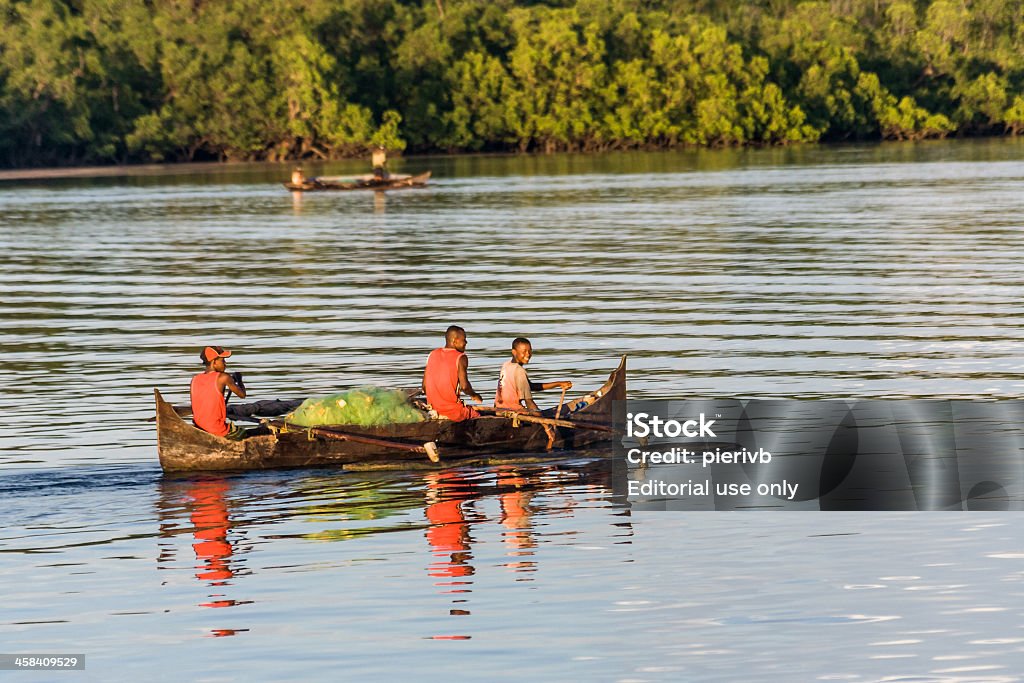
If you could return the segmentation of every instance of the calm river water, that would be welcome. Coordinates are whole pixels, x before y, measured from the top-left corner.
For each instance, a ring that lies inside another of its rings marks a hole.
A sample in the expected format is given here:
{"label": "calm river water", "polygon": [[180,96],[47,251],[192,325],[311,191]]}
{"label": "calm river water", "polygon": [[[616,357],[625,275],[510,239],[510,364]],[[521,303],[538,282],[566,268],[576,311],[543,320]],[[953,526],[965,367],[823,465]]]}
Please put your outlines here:
{"label": "calm river water", "polygon": [[[183,401],[202,346],[216,343],[234,350],[229,369],[244,371],[251,398],[290,398],[367,384],[415,386],[426,355],[452,322],[468,329],[472,382],[489,394],[513,336],[534,340],[533,380],[571,379],[580,390],[596,387],[627,352],[630,397],[1020,397],[1024,356],[1024,143],[995,140],[913,145],[551,157],[409,159],[395,170],[435,172],[428,190],[292,196],[280,186],[286,166],[213,166],[141,171],[131,176],[0,182],[0,592],[0,652],[85,654],[85,672],[5,673],[12,680],[310,680],[415,678],[419,680],[1024,681],[1024,542],[1013,514],[639,513],[610,494],[608,462],[592,452],[541,465],[408,473],[285,471],[219,476],[164,477],[156,462],[152,388]],[[347,163],[307,167],[307,174],[363,171]]]}

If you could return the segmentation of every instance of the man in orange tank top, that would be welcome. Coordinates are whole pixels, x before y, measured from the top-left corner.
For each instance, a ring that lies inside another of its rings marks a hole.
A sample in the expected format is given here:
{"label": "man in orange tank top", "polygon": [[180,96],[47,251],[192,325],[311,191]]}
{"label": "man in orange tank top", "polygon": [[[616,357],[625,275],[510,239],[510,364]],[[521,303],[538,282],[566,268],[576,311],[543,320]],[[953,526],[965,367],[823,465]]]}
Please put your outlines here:
{"label": "man in orange tank top", "polygon": [[466,334],[463,328],[452,325],[446,331],[444,347],[433,350],[428,357],[422,383],[423,390],[431,407],[439,415],[455,421],[459,421],[479,417],[479,413],[463,404],[459,397],[460,393],[466,394],[469,398],[477,402],[482,402],[482,398],[473,388],[468,379],[468,359],[465,353],[467,341]]}
{"label": "man in orange tank top", "polygon": [[529,340],[519,336],[512,343],[511,351],[512,359],[503,364],[500,371],[495,400],[495,408],[522,411],[524,407],[529,410],[539,412],[540,409],[533,399],[532,392],[558,388],[567,389],[572,388],[572,383],[568,381],[541,383],[531,382],[524,367],[532,359],[532,346]]}
{"label": "man in orange tank top", "polygon": [[241,440],[246,434],[246,430],[226,420],[226,405],[225,388],[241,398],[247,397],[244,385],[240,386],[233,377],[226,372],[226,363],[224,359],[231,356],[231,352],[218,346],[208,346],[199,354],[206,368],[204,372],[193,377],[190,388],[193,422],[195,426],[213,435],[234,440]]}

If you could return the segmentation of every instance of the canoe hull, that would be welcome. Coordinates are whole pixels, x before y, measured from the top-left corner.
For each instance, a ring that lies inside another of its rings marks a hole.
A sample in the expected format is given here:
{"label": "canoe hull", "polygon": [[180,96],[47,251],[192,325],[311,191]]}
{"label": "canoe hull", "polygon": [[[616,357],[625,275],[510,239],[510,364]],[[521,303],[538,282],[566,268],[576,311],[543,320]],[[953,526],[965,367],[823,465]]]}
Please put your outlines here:
{"label": "canoe hull", "polygon": [[[423,454],[381,445],[323,438],[311,435],[301,429],[251,437],[237,443],[211,435],[182,420],[171,404],[164,401],[158,390],[154,390],[157,410],[158,454],[162,469],[167,472],[198,471],[230,471],[279,468],[357,465],[402,466],[435,466]],[[523,422],[516,426],[508,417],[485,417],[459,422],[445,420],[377,427],[339,426],[346,433],[415,446],[434,441],[440,452],[442,466],[482,457],[506,454],[534,454],[548,450],[550,434],[554,434],[551,449],[564,450],[611,442],[612,401],[626,399],[625,356],[601,389],[587,396],[593,402],[570,414],[569,419],[605,426],[604,430],[580,428],[552,427]]]}
{"label": "canoe hull", "polygon": [[393,176],[386,180],[380,180],[370,176],[347,179],[312,179],[302,184],[284,183],[284,188],[294,192],[369,190],[379,191],[423,187],[431,176],[431,171],[420,174],[407,176]]}

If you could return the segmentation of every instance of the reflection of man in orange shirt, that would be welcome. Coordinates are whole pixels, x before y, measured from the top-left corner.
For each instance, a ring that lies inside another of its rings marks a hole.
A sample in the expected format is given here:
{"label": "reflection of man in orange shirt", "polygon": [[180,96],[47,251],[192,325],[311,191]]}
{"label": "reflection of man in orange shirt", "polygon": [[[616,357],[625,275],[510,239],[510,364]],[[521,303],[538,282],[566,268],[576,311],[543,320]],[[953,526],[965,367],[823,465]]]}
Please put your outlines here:
{"label": "reflection of man in orange shirt", "polygon": [[440,558],[448,555],[447,559],[433,562],[428,569],[428,575],[435,577],[456,577],[469,576],[474,573],[474,567],[469,563],[471,559],[469,529],[462,508],[463,500],[456,498],[445,500],[445,494],[452,495],[461,486],[465,486],[465,482],[457,473],[444,472],[427,474],[428,500],[436,501],[426,505],[425,513],[430,525],[425,534],[435,557]]}
{"label": "reflection of man in orange shirt", "polygon": [[229,526],[228,510],[224,496],[229,487],[226,481],[221,479],[196,481],[190,488],[187,494],[195,501],[191,516],[196,541],[193,545],[197,560],[204,564],[198,568],[206,570],[196,574],[197,578],[214,582],[213,585],[222,585],[234,575],[228,563],[233,551],[232,546],[226,539]]}

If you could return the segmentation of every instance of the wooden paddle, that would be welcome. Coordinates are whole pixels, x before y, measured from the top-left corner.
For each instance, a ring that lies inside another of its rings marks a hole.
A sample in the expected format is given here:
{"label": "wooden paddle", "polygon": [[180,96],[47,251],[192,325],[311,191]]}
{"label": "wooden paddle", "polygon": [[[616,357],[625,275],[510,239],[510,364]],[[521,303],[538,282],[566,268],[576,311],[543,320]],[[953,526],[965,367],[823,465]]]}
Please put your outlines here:
{"label": "wooden paddle", "polygon": [[561,391],[561,394],[558,406],[555,415],[555,419],[558,419],[563,406],[567,388],[563,387]]}
{"label": "wooden paddle", "polygon": [[526,422],[561,427],[618,433],[615,429],[601,424],[577,421],[572,421],[560,419],[548,418],[510,411],[500,416],[512,418],[515,421]]}
{"label": "wooden paddle", "polygon": [[327,438],[379,446],[393,449],[426,454],[431,461],[436,463],[440,461],[440,455],[436,443],[432,441],[420,445],[416,445],[395,441],[353,434],[336,429],[324,427],[305,427],[283,422],[275,425],[293,431],[300,431]]}
{"label": "wooden paddle", "polygon": [[472,406],[479,412],[492,413],[496,416],[509,418],[519,422],[527,422],[553,426],[616,433],[622,433],[612,428],[601,424],[575,420],[571,421],[564,419],[548,418],[530,413],[486,406]]}

